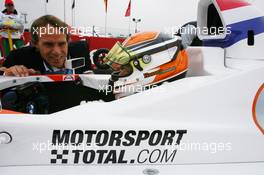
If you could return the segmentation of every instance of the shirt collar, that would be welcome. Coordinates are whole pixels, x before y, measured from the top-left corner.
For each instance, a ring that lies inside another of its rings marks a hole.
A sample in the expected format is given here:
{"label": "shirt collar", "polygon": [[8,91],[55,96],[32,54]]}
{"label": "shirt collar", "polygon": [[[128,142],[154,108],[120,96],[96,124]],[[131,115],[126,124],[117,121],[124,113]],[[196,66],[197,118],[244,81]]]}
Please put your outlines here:
{"label": "shirt collar", "polygon": [[64,68],[60,69],[52,66],[47,63],[44,61],[43,60],[43,64],[45,68],[46,73],[47,72],[54,72],[62,70],[64,70]]}

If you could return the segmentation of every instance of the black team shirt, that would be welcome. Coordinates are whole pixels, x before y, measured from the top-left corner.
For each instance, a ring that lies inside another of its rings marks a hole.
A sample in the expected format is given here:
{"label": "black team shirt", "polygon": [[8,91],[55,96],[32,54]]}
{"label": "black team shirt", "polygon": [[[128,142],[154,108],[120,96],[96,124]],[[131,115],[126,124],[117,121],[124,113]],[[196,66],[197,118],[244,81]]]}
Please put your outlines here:
{"label": "black team shirt", "polygon": [[10,67],[17,65],[23,65],[29,69],[33,69],[37,71],[40,71],[41,74],[45,74],[45,68],[43,64],[43,60],[41,56],[39,51],[34,47],[30,46],[27,46],[13,51],[8,55],[4,63],[3,62],[3,67],[9,68]]}

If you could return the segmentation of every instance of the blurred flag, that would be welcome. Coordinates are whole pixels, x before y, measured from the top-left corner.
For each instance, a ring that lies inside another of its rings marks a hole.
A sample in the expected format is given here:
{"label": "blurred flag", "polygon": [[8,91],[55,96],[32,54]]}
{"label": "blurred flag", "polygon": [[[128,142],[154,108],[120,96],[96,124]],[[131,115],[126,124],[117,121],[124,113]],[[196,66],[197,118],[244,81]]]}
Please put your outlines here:
{"label": "blurred flag", "polygon": [[131,16],[131,0],[130,0],[125,14],[125,17],[127,17]]}
{"label": "blurred flag", "polygon": [[75,7],[75,0],[73,0],[72,7],[73,10]]}
{"label": "blurred flag", "polygon": [[108,4],[108,0],[104,0],[105,7],[105,11],[107,14]]}

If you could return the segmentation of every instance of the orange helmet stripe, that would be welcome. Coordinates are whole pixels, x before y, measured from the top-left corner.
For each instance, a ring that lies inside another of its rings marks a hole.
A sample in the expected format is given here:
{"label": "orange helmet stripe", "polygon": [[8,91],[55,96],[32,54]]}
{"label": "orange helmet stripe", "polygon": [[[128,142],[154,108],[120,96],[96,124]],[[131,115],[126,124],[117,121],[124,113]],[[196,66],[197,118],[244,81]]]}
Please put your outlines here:
{"label": "orange helmet stripe", "polygon": [[125,47],[129,47],[134,45],[137,44],[137,45],[148,41],[154,40],[159,36],[159,32],[143,32],[136,34],[132,36],[125,40],[123,46]]}

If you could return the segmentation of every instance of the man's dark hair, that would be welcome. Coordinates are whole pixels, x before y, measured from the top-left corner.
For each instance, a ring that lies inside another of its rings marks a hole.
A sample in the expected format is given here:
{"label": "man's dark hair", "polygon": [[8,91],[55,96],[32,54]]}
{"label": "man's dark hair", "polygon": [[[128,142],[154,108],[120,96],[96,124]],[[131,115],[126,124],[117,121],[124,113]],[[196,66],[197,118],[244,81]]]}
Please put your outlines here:
{"label": "man's dark hair", "polygon": [[[64,22],[58,18],[52,15],[45,15],[41,17],[40,17],[37,19],[32,23],[30,31],[31,31],[31,39],[33,44],[37,42],[38,42],[39,38],[39,32],[35,32],[38,31],[43,27],[45,27],[49,25],[52,27],[58,28],[60,32],[66,35],[66,39],[68,42],[69,38],[69,26]],[[64,30],[67,29],[66,31]]]}

